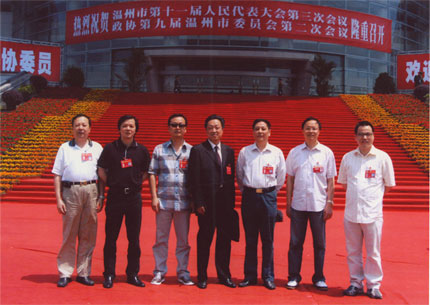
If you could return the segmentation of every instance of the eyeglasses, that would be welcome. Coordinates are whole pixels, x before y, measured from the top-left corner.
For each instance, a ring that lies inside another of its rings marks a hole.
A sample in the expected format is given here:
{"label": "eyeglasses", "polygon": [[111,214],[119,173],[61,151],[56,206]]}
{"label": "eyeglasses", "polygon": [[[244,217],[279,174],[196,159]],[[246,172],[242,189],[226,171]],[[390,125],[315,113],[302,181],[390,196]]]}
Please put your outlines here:
{"label": "eyeglasses", "polygon": [[369,137],[373,136],[373,133],[357,133],[357,136],[360,137],[365,137],[363,136]]}
{"label": "eyeglasses", "polygon": [[169,124],[172,128],[176,128],[178,127],[183,128],[187,126],[185,124],[175,123],[171,123]]}

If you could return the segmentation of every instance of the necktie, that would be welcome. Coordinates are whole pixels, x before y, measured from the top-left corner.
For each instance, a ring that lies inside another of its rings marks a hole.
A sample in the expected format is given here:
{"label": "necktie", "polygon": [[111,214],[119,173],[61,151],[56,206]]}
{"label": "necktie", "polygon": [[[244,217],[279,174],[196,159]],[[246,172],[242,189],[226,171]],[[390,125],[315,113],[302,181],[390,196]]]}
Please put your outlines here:
{"label": "necktie", "polygon": [[223,171],[222,162],[220,156],[218,152],[219,147],[215,145],[214,150],[216,157],[216,159],[220,168],[220,184],[222,187],[223,181]]}

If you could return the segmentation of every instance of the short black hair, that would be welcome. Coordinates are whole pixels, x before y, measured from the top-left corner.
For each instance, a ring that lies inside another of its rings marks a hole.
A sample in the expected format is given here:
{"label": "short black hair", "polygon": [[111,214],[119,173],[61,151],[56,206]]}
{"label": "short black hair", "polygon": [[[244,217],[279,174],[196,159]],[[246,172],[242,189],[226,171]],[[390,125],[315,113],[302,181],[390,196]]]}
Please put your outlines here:
{"label": "short black hair", "polygon": [[87,119],[89,123],[90,128],[91,126],[91,121],[90,117],[89,117],[86,115],[81,113],[76,115],[72,118],[71,122],[72,124],[72,126],[74,126],[74,122],[77,118],[82,117],[88,118]]}
{"label": "short black hair", "polygon": [[320,121],[316,118],[311,116],[311,117],[306,118],[302,123],[301,128],[303,131],[305,124],[309,121],[316,121],[319,127],[319,130],[323,129],[322,128]]}
{"label": "short black hair", "polygon": [[118,130],[120,130],[122,123],[130,119],[134,119],[136,128],[136,132],[138,131],[139,127],[138,119],[135,116],[131,115],[127,115],[129,114],[125,115],[124,115],[119,118],[117,126],[118,128]]}
{"label": "short black hair", "polygon": [[223,129],[225,125],[225,120],[221,116],[214,114],[213,114],[211,115],[206,118],[204,126],[205,126],[205,130],[207,128],[208,122],[215,119],[220,121]]}
{"label": "short black hair", "polygon": [[354,133],[357,135],[359,127],[366,126],[370,126],[372,130],[372,132],[374,132],[374,128],[372,124],[368,121],[361,121],[357,123],[354,130]]}
{"label": "short black hair", "polygon": [[254,129],[256,124],[260,123],[258,122],[263,122],[267,125],[268,129],[271,129],[271,124],[268,120],[259,118],[260,119],[255,119],[252,126],[252,129]]}
{"label": "short black hair", "polygon": [[175,113],[171,115],[170,116],[168,119],[168,127],[170,124],[171,119],[178,117],[182,117],[185,121],[185,125],[187,126],[188,122],[186,117],[182,114],[179,113]]}

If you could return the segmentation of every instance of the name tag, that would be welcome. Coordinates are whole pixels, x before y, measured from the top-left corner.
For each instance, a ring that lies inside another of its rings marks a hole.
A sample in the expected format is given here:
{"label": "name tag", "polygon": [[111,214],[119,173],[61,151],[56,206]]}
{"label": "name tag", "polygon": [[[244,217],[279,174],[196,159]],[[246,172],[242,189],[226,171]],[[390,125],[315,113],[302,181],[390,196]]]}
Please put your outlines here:
{"label": "name tag", "polygon": [[231,175],[232,174],[231,167],[229,164],[227,167],[226,165],[226,173],[227,175]]}
{"label": "name tag", "polygon": [[121,167],[124,168],[132,167],[133,166],[132,161],[132,159],[123,159],[125,160],[121,160]]}
{"label": "name tag", "polygon": [[263,174],[268,175],[272,175],[274,170],[272,166],[264,166],[263,169]]}
{"label": "name tag", "polygon": [[375,178],[376,176],[376,170],[369,169],[365,171],[365,178]]}
{"label": "name tag", "polygon": [[179,163],[179,168],[184,169],[186,169],[188,164],[188,160],[186,159],[182,159],[184,160],[180,160]]}
{"label": "name tag", "polygon": [[81,160],[84,162],[88,161],[92,161],[92,153],[82,153],[81,156]]}
{"label": "name tag", "polygon": [[317,164],[313,166],[313,172],[316,173],[322,173],[324,171],[324,167],[319,165],[319,163],[317,163]]}

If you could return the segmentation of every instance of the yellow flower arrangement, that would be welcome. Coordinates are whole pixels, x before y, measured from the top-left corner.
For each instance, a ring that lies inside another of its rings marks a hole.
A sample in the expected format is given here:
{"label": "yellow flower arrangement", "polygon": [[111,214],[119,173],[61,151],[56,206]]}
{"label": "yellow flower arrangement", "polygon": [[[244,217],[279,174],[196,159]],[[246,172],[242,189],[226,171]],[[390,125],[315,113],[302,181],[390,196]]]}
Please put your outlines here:
{"label": "yellow flower arrangement", "polygon": [[400,121],[383,108],[368,95],[340,95],[341,98],[360,119],[369,121],[376,126],[380,126],[405,149],[412,158],[417,161],[420,167],[429,172],[429,137],[428,130],[421,126],[414,124],[404,123]]}

